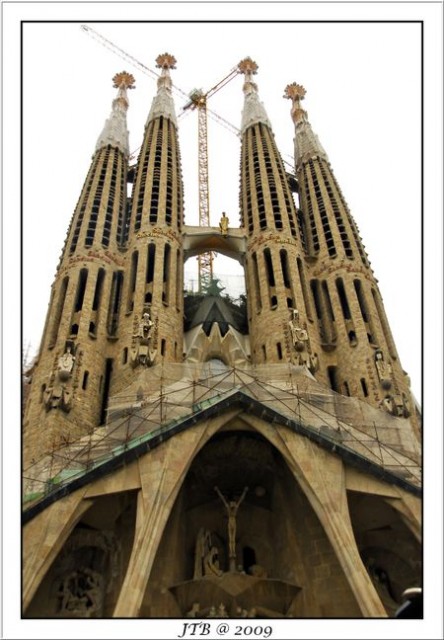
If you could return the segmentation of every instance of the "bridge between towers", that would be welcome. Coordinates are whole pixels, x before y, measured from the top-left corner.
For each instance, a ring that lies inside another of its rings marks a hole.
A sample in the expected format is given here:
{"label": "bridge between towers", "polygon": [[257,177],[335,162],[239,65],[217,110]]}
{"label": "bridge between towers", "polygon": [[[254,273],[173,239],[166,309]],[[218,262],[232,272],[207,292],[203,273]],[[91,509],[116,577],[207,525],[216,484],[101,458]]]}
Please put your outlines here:
{"label": "bridge between towers", "polygon": [[210,251],[219,253],[236,260],[244,267],[247,244],[247,239],[244,230],[239,228],[229,228],[225,236],[218,227],[184,226],[182,235],[183,241],[184,260],[197,255]]}

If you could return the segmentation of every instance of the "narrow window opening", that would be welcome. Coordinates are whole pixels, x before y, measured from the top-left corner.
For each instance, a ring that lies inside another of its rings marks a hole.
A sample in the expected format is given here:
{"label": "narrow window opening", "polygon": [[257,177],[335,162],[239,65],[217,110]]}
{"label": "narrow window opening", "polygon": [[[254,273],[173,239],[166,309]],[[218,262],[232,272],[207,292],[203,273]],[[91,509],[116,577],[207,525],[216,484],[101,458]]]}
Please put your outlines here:
{"label": "narrow window opening", "polygon": [[138,251],[134,251],[132,255],[131,262],[131,271],[129,287],[128,293],[127,308],[127,312],[131,312],[134,307],[134,295],[136,287],[137,272],[138,262]]}
{"label": "narrow window opening", "polygon": [[109,336],[115,336],[117,331],[120,306],[123,283],[123,271],[118,271],[113,273],[111,288],[110,302],[109,306],[108,315],[107,328]]}
{"label": "narrow window opening", "polygon": [[360,383],[361,381],[362,392],[363,390],[364,397],[368,397],[368,389],[366,381],[364,378],[361,378]]}
{"label": "narrow window opening", "polygon": [[264,255],[267,275],[268,283],[270,287],[274,287],[275,285],[275,281],[273,267],[271,254],[270,249],[268,249],[268,248],[264,250]]}
{"label": "narrow window opening", "polygon": [[163,339],[161,341],[161,356],[165,356],[166,350],[166,341],[167,340]]}
{"label": "narrow window opening", "polygon": [[86,284],[88,275],[88,269],[81,269],[78,282],[74,310],[76,313],[82,309],[84,298],[86,288]]}
{"label": "narrow window opening", "polygon": [[61,284],[57,305],[54,315],[50,338],[48,347],[51,348],[55,345],[57,338],[58,333],[63,310],[65,303],[66,295],[69,281],[69,277],[65,277]]}
{"label": "narrow window opening", "polygon": [[332,390],[339,393],[338,377],[337,368],[336,366],[329,366],[327,369],[328,379],[329,377],[330,386]]}
{"label": "narrow window opening", "polygon": [[113,359],[106,359],[104,377],[101,408],[99,424],[104,424],[106,420],[106,411],[108,403],[109,392],[110,386],[113,367]]}
{"label": "narrow window opening", "polygon": [[256,299],[256,309],[258,313],[262,308],[259,275],[257,257],[256,253],[252,254],[253,270],[253,276],[255,289]]}
{"label": "narrow window opening", "polygon": [[279,360],[282,360],[283,356],[281,343],[279,341],[277,344],[277,351]]}
{"label": "narrow window opening", "polygon": [[166,244],[164,250],[163,280],[162,302],[167,305],[169,304],[170,273],[171,249],[170,245]]}
{"label": "narrow window opening", "polygon": [[83,375],[82,386],[82,390],[86,390],[87,388],[89,375],[89,371],[85,371]]}

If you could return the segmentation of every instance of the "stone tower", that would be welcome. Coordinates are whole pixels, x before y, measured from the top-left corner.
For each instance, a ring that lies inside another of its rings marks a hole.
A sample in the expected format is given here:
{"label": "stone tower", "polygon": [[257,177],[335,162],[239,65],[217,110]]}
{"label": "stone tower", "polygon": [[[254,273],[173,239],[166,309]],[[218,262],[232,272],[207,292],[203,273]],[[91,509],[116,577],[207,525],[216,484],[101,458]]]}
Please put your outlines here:
{"label": "stone tower", "polygon": [[[133,77],[123,72],[113,79],[119,92],[99,141],[68,235],[56,276],[38,361],[33,368],[24,418],[23,616],[33,618],[216,618],[351,618],[395,616],[406,588],[421,587],[421,483],[419,421],[395,347],[376,282],[356,228],[325,153],[300,104],[306,90],[294,83],[286,87],[295,126],[295,176],[287,175],[253,77],[259,68],[249,57],[239,63],[245,99],[241,125],[240,228],[232,228],[224,214],[217,228],[185,225],[177,122],[171,92],[170,71],[175,68],[175,57],[165,53],[156,59],[161,71],[136,166],[127,168],[126,91],[134,85]],[[216,281],[200,293],[183,292],[183,264],[188,258],[213,250],[238,260],[245,268],[246,301],[223,295]],[[132,197],[126,197],[127,182],[132,182]]]}
{"label": "stone tower", "polygon": [[[72,218],[52,289],[47,318],[29,397],[28,408],[24,421],[24,465],[67,440],[89,433],[101,422],[110,378],[110,365],[113,347],[110,337],[114,337],[117,314],[113,313],[116,306],[117,286],[122,277],[125,262],[121,250],[123,245],[126,225],[126,196],[129,152],[126,114],[128,107],[127,89],[133,88],[135,78],[125,72],[116,75],[113,80],[118,93],[112,104],[112,111],[98,139],[88,174]],[[40,427],[43,421],[45,425],[44,431]]]}

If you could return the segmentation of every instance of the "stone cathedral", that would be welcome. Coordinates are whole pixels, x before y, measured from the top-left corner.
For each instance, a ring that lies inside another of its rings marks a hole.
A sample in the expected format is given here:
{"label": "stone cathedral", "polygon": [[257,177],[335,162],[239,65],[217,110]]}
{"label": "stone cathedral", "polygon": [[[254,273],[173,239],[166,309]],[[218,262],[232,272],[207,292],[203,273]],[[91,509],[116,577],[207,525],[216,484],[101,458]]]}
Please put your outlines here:
{"label": "stone cathedral", "polygon": [[[69,226],[51,291],[48,312],[38,356],[26,374],[26,401],[23,420],[23,460],[22,617],[32,618],[393,618],[406,588],[421,587],[421,418],[397,353],[379,289],[358,230],[324,150],[303,107],[305,88],[293,82],[285,88],[294,128],[294,176],[287,173],[254,77],[259,67],[248,57],[239,63],[244,95],[241,128],[239,223],[235,212],[224,213],[218,226],[186,226],[179,135],[171,78],[176,62],[169,53],[158,56],[159,77],[136,165],[130,165],[126,116],[134,78],[125,71],[113,77],[116,92]],[[238,261],[244,268],[246,295],[235,301],[213,280],[198,292],[184,292],[184,263],[188,258],[214,251]]]}

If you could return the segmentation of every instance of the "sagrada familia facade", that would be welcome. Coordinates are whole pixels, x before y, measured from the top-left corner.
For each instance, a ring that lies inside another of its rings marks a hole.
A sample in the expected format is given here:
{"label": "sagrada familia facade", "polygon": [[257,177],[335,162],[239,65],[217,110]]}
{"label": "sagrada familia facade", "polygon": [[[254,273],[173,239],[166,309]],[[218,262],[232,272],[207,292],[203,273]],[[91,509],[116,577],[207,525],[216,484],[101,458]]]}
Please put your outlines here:
{"label": "sagrada familia facade", "polygon": [[[256,83],[257,64],[248,57],[238,64],[244,78],[240,170],[240,223],[235,225],[230,211],[215,228],[185,225],[179,135],[172,90],[173,55],[158,56],[159,77],[136,165],[130,167],[126,115],[134,79],[127,71],[113,77],[117,94],[97,144],[65,241],[50,296],[47,318],[38,356],[27,374],[23,425],[23,616],[27,618],[382,618],[394,616],[406,588],[421,586],[421,419],[395,346],[376,280],[356,226],[324,150],[303,108],[304,88],[294,82],[285,88],[294,125],[295,177],[288,176]],[[184,263],[188,258],[212,251],[234,258],[244,267],[246,295],[237,302],[212,284],[198,293],[184,292]]]}

